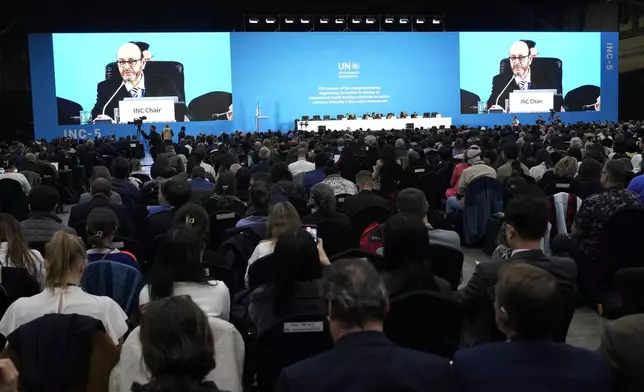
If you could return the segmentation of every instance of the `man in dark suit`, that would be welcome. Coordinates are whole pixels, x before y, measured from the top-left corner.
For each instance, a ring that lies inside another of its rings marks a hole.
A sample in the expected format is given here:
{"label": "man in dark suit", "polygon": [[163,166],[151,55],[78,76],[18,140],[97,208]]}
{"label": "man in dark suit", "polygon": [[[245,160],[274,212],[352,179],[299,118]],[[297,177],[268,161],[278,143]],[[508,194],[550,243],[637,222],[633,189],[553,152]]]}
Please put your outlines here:
{"label": "man in dark suit", "polygon": [[608,363],[613,372],[616,387],[615,391],[632,392],[644,391],[644,313],[640,313],[625,316],[616,320],[608,321],[604,324],[604,330],[601,337],[601,345],[598,351]]}
{"label": "man in dark suit", "polygon": [[276,385],[276,391],[304,391],[308,392],[327,391],[427,391],[438,392],[455,390],[449,362],[445,359],[429,354],[398,347],[387,339],[383,332],[383,321],[388,309],[388,296],[382,280],[375,268],[367,261],[351,259],[337,261],[326,268],[322,284],[323,296],[328,302],[330,330],[336,346],[332,349],[283,369]]}
{"label": "man in dark suit", "polygon": [[509,247],[513,249],[510,260],[494,260],[477,264],[473,275],[467,285],[456,293],[456,300],[466,313],[471,323],[465,330],[465,339],[471,344],[475,344],[488,341],[490,332],[485,317],[489,312],[493,297],[493,289],[497,283],[499,270],[506,264],[521,261],[546,270],[556,278],[562,290],[576,292],[577,267],[573,259],[561,257],[547,257],[541,249],[541,241],[547,230],[548,222],[548,208],[544,198],[525,195],[519,195],[512,198],[505,209],[506,237]]}
{"label": "man in dark suit", "polygon": [[105,119],[114,120],[114,109],[119,107],[119,102],[125,98],[160,97],[177,96],[180,102],[186,101],[171,79],[161,75],[144,72],[146,61],[140,48],[135,43],[126,43],[118,50],[116,63],[121,77],[116,77],[100,82],[97,87],[97,100],[92,112],[92,118],[100,120]]}
{"label": "man in dark suit", "polygon": [[524,41],[517,41],[510,47],[509,60],[511,68],[511,72],[507,72],[494,76],[492,86],[492,92],[487,102],[488,110],[493,109],[501,109],[506,110],[505,105],[505,99],[508,99],[510,92],[517,90],[544,89],[557,89],[557,82],[554,75],[542,69],[538,72],[531,67],[532,61],[535,55],[530,50],[529,45]]}
{"label": "man in dark suit", "polygon": [[611,376],[608,366],[598,354],[582,348],[577,348],[564,343],[556,343],[551,340],[558,325],[563,303],[557,280],[545,270],[526,263],[513,263],[502,267],[496,287],[496,299],[494,305],[496,323],[509,341],[487,344],[456,352],[454,360],[454,369],[459,388],[461,392],[522,391],[611,392]]}
{"label": "man in dark suit", "polygon": [[364,170],[358,173],[356,177],[356,183],[360,193],[346,198],[343,207],[343,212],[349,216],[350,218],[360,211],[367,208],[375,206],[381,207],[389,211],[391,211],[390,203],[386,200],[373,192],[374,182],[370,171]]}
{"label": "man in dark suit", "polygon": [[151,246],[154,238],[164,233],[173,226],[175,213],[182,206],[190,200],[192,192],[189,182],[184,178],[173,178],[162,183],[159,189],[159,200],[160,204],[171,208],[154,213],[147,218],[147,226],[145,233],[147,236],[146,243]]}
{"label": "man in dark suit", "polygon": [[[131,214],[129,210],[123,205],[110,202],[110,198],[112,191],[111,184],[109,180],[101,178],[97,178],[91,182],[91,191],[92,197],[89,201],[75,205],[71,209],[67,225],[73,228],[77,228],[82,222],[86,221],[88,215],[94,208],[105,207],[111,209],[119,220],[119,226],[117,232],[118,235],[130,238],[134,237],[135,231]],[[86,230],[82,228],[83,233]]]}

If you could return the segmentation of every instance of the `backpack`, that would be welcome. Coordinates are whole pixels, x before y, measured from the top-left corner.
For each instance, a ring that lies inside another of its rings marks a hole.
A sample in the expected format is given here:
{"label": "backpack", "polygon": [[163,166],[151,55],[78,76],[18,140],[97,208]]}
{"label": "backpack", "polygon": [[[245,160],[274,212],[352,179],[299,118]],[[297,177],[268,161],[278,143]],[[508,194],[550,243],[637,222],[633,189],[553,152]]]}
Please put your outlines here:
{"label": "backpack", "polygon": [[384,223],[380,224],[376,222],[374,222],[366,228],[361,236],[360,241],[360,248],[366,251],[374,254],[377,253],[377,250],[383,248],[384,244]]}

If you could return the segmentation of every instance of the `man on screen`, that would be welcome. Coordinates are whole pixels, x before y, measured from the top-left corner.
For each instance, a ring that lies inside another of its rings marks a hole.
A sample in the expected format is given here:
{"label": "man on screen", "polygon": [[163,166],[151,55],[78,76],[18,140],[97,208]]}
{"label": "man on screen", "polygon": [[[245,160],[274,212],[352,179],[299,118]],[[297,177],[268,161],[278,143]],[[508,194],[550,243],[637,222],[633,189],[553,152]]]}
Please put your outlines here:
{"label": "man on screen", "polygon": [[494,76],[491,95],[487,102],[488,110],[506,110],[505,105],[505,100],[509,98],[510,92],[517,90],[542,89],[557,89],[556,79],[547,71],[536,72],[531,66],[533,60],[536,55],[536,49],[529,46],[528,41],[522,40],[516,42],[510,47],[509,60],[512,72],[507,72]]}
{"label": "man on screen", "polygon": [[97,101],[92,111],[92,117],[96,120],[107,119],[114,120],[114,109],[119,107],[119,101],[127,97],[139,98],[144,97],[160,97],[175,96],[179,97],[179,101],[184,101],[184,97],[180,93],[172,80],[162,75],[144,72],[147,61],[140,47],[130,42],[121,46],[118,51],[116,62],[120,77],[116,77],[100,82],[97,87]]}

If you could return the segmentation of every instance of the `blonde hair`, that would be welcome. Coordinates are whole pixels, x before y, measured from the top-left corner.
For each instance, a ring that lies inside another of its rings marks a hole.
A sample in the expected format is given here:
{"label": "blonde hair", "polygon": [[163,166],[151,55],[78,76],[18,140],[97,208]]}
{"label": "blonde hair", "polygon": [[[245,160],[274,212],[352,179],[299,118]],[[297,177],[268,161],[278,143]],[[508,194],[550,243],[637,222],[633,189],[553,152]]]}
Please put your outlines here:
{"label": "blonde hair", "polygon": [[39,273],[37,263],[26,242],[24,239],[20,224],[12,215],[4,213],[0,213],[0,242],[7,242],[7,250],[6,261],[8,266],[10,261],[16,267],[21,268],[25,268],[32,276],[37,277]]}
{"label": "blonde hair", "polygon": [[302,224],[298,212],[290,202],[281,202],[271,206],[268,219],[268,238],[275,239],[286,233],[299,229]]}
{"label": "blonde hair", "polygon": [[578,170],[577,159],[573,157],[569,156],[564,156],[566,157],[561,158],[553,168],[553,172],[558,176],[563,178],[567,178],[571,179],[574,178]]}
{"label": "blonde hair", "polygon": [[53,289],[66,283],[66,279],[79,259],[86,260],[87,254],[83,243],[78,237],[61,230],[56,232],[46,246],[46,258],[48,262],[46,270],[46,287]]}

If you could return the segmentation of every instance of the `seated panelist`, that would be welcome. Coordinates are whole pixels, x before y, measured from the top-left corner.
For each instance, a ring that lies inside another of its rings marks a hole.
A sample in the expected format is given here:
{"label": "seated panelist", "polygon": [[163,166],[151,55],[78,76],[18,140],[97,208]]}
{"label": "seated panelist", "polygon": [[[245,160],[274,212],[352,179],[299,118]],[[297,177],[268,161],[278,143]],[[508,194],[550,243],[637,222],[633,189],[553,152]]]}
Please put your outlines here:
{"label": "seated panelist", "polygon": [[134,43],[128,42],[120,47],[117,53],[116,65],[121,76],[97,83],[97,100],[92,112],[92,119],[97,120],[114,120],[114,109],[119,107],[119,102],[127,97],[139,98],[146,97],[162,97],[177,96],[182,103],[186,98],[182,96],[173,81],[168,77],[157,74],[144,72],[147,60],[141,48]]}

